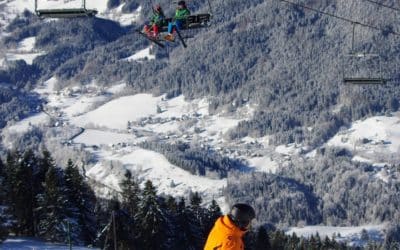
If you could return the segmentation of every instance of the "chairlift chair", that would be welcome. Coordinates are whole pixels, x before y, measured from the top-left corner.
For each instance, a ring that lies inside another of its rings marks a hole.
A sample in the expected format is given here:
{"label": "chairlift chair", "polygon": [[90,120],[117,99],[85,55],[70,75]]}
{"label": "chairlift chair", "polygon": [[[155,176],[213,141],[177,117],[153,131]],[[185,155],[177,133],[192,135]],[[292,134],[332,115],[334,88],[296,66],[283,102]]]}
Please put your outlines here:
{"label": "chairlift chair", "polygon": [[[212,16],[212,11],[210,1],[211,0],[207,0],[209,7],[209,13],[202,13],[188,16],[185,20],[179,32],[178,28],[175,30],[184,48],[188,47],[185,41],[186,38],[192,38],[192,36],[188,36],[186,35],[182,36],[181,31],[184,31],[197,29],[209,27]],[[137,32],[152,42],[163,48],[165,47],[163,43],[161,43],[166,41],[164,40],[160,40],[155,38],[151,38],[139,30],[137,30]],[[165,23],[166,24],[161,27],[160,28],[160,32],[166,32],[168,29],[168,23],[172,22],[174,18],[167,18]]]}
{"label": "chairlift chair", "polygon": [[376,63],[374,71],[365,72],[369,68],[364,68],[364,72],[358,73],[353,72],[349,75],[346,70],[352,69],[350,65],[343,64],[343,82],[349,84],[385,84],[386,80],[383,76],[381,59],[380,55],[376,54],[368,53],[370,54],[362,53],[351,53],[346,55],[347,59],[355,63],[360,63],[361,60],[364,60],[364,63],[371,63],[375,62]]}
{"label": "chairlift chair", "polygon": [[87,9],[86,6],[86,0],[82,0],[82,7],[80,8],[75,8],[53,9],[38,9],[38,0],[35,0],[35,12],[38,17],[43,18],[70,18],[87,17],[91,17],[95,16],[98,12],[97,10],[93,9]]}
{"label": "chairlift chair", "polygon": [[374,70],[370,70],[368,67],[364,67],[360,74],[360,72],[354,72],[351,74],[347,74],[346,70],[352,69],[351,65],[343,63],[343,70],[342,68],[343,76],[343,82],[349,84],[385,84],[387,80],[383,77],[382,68],[381,56],[379,54],[360,52],[355,52],[354,48],[354,44],[355,26],[359,23],[353,23],[352,44],[351,52],[343,58],[359,64],[359,66],[368,66],[360,64],[360,62],[364,62],[366,64],[370,64],[374,62],[377,64]]}

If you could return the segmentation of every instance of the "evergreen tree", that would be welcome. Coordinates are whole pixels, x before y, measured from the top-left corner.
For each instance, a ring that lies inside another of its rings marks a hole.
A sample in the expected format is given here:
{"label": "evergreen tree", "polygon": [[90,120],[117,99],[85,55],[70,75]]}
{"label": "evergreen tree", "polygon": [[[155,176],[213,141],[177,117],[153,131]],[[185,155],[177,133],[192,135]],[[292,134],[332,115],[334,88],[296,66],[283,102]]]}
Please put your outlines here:
{"label": "evergreen tree", "polygon": [[21,192],[26,192],[22,195],[25,199],[25,201],[21,201],[21,207],[24,206],[24,218],[26,228],[28,235],[35,236],[35,227],[36,217],[34,211],[37,205],[36,203],[35,190],[36,183],[34,183],[34,173],[37,166],[37,162],[38,162],[37,158],[32,150],[27,150],[23,155],[22,161],[20,165],[21,165],[21,175],[17,174],[18,178],[20,179],[21,183],[20,187],[22,188]]}
{"label": "evergreen tree", "polygon": [[194,217],[190,209],[186,206],[185,201],[182,197],[177,205],[177,212],[175,220],[175,226],[174,230],[175,232],[174,243],[172,249],[183,250],[185,249],[190,250],[200,249],[197,246],[199,240],[199,235],[201,231],[200,227],[195,223]]}
{"label": "evergreen tree", "polygon": [[388,231],[386,234],[384,245],[385,249],[399,249],[400,247],[400,224],[393,224],[395,225],[390,225],[389,229],[388,227]]}
{"label": "evergreen tree", "polygon": [[[4,203],[8,205],[8,206],[11,211],[15,211],[14,208],[16,207],[15,192],[14,186],[16,182],[16,173],[18,158],[21,156],[16,152],[7,152],[6,161],[6,163],[3,169],[4,169],[3,174],[4,172],[4,178],[3,180],[4,184],[2,189],[4,193]],[[14,215],[15,221],[15,222],[10,230],[11,230],[17,235],[21,234],[20,233],[18,229],[17,222],[17,221]],[[12,214],[15,215],[15,213]]]}
{"label": "evergreen tree", "polygon": [[[191,194],[189,198],[190,199],[190,203],[187,209],[190,211],[188,211],[192,216],[189,218],[194,233],[192,234],[196,235],[196,239],[192,242],[195,244],[196,248],[201,248],[201,246],[205,244],[209,232],[208,230],[209,224],[207,216],[207,210],[201,206],[202,200],[202,199],[198,192],[196,192]],[[199,232],[196,231],[199,230]]]}
{"label": "evergreen tree", "polygon": [[265,228],[261,226],[258,230],[257,232],[255,246],[255,250],[268,250],[272,249],[271,246],[268,234]]}
{"label": "evergreen tree", "polygon": [[10,219],[10,215],[7,214],[8,207],[6,204],[6,190],[3,188],[5,184],[5,167],[0,157],[0,209],[0,243],[8,236],[10,223],[9,224]]}
{"label": "evergreen tree", "polygon": [[211,203],[206,212],[205,220],[204,225],[205,232],[206,238],[209,233],[214,225],[217,219],[222,216],[222,213],[220,208],[215,200],[213,199]]}
{"label": "evergreen tree", "polygon": [[35,192],[36,194],[40,194],[44,192],[44,185],[40,185],[45,182],[46,174],[49,168],[55,164],[53,159],[50,153],[47,149],[43,149],[42,152],[42,156],[38,160],[37,168],[35,169],[34,176],[34,183],[38,184],[39,185],[35,185]]}
{"label": "evergreen tree", "polygon": [[64,173],[65,191],[67,197],[68,207],[68,216],[71,221],[76,222],[74,233],[75,234],[74,239],[82,241],[86,243],[92,242],[95,236],[96,228],[96,223],[94,214],[96,199],[94,194],[90,188],[85,182],[82,176],[76,166],[72,162],[72,160],[68,160],[67,166]]}
{"label": "evergreen tree", "polygon": [[167,235],[166,231],[167,225],[167,220],[164,213],[160,207],[156,193],[156,189],[153,185],[151,181],[147,181],[144,188],[142,192],[142,198],[139,204],[138,214],[137,212],[136,220],[140,229],[139,236],[140,242],[143,249],[154,250],[163,249],[166,242]]}
{"label": "evergreen tree", "polygon": [[17,152],[7,154],[7,165],[6,170],[7,174],[5,179],[6,183],[5,187],[7,194],[7,198],[10,209],[13,213],[15,219],[15,223],[13,229],[16,235],[24,235],[33,236],[34,234],[33,205],[34,207],[33,190],[33,185],[32,180],[33,174],[31,166],[31,161],[33,157],[30,151],[23,156],[18,152]]}
{"label": "evergreen tree", "polygon": [[[66,224],[69,219],[70,210],[68,212],[68,201],[65,192],[65,186],[63,182],[63,177],[61,172],[53,163],[49,168],[46,174],[44,186],[44,193],[37,196],[39,206],[37,210],[39,215],[38,234],[45,239],[57,242],[66,242],[67,237]],[[74,228],[76,223],[71,226]]]}
{"label": "evergreen tree", "polygon": [[138,183],[134,179],[130,171],[126,171],[125,178],[121,183],[122,195],[121,193],[122,199],[122,207],[124,211],[126,211],[128,217],[130,222],[129,225],[127,225],[130,236],[133,240],[137,240],[137,232],[141,229],[137,227],[137,224],[135,220],[138,210],[140,198],[139,199],[140,193],[140,189]]}
{"label": "evergreen tree", "polygon": [[322,244],[323,248],[326,249],[332,249],[334,246],[332,242],[329,238],[330,237],[326,236]]}
{"label": "evergreen tree", "polygon": [[106,250],[114,250],[115,248],[119,250],[123,250],[140,249],[135,242],[134,236],[130,229],[132,226],[131,217],[121,209],[120,204],[115,198],[112,202],[113,209],[112,210],[109,222],[106,228],[107,232],[106,233],[106,237],[103,249]]}
{"label": "evergreen tree", "polygon": [[198,192],[194,192],[196,193],[191,193],[190,198],[189,196],[190,202],[190,206],[194,208],[196,208],[200,207],[201,203],[202,203],[202,199]]}
{"label": "evergreen tree", "polygon": [[286,242],[286,238],[284,233],[278,230],[272,234],[271,245],[272,249],[281,250],[285,249]]}
{"label": "evergreen tree", "polygon": [[130,217],[134,218],[138,210],[139,201],[140,189],[138,184],[134,180],[130,171],[127,171],[125,175],[125,179],[121,182],[122,196],[122,208],[126,210]]}
{"label": "evergreen tree", "polygon": [[170,213],[174,215],[176,214],[178,209],[178,205],[175,198],[173,196],[169,195],[166,200],[166,205],[167,209]]}

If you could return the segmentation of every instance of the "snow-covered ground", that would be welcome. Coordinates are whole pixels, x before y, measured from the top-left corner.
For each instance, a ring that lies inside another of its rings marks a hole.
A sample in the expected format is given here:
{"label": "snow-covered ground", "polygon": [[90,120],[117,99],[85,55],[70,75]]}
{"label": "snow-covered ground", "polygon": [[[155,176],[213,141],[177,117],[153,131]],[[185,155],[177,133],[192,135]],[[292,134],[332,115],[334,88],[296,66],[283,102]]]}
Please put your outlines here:
{"label": "snow-covered ground", "polygon": [[[294,232],[298,236],[302,236],[308,238],[317,234],[321,237],[322,241],[327,235],[330,239],[334,238],[339,241],[343,241],[349,243],[350,245],[361,246],[368,244],[368,239],[374,241],[382,242],[384,238],[384,231],[387,226],[388,225],[383,224],[379,225],[369,225],[354,227],[342,227],[320,226],[313,226],[297,227],[291,228],[285,233],[291,236]],[[368,234],[367,239],[362,239],[362,231],[365,230]]]}
{"label": "snow-covered ground", "polygon": [[[344,147],[352,150],[362,146],[366,150],[373,150],[377,148],[395,153],[399,152],[400,148],[400,113],[395,113],[392,117],[382,116],[371,117],[361,121],[357,121],[348,129],[339,133],[327,142],[328,145]],[[365,139],[364,143],[361,141]]]}
{"label": "snow-covered ground", "polygon": [[250,167],[254,167],[256,171],[263,172],[271,173],[275,173],[276,172],[278,167],[279,167],[278,163],[271,158],[271,156],[262,156],[260,157],[255,157],[251,158],[248,160],[249,164]]}
{"label": "snow-covered ground", "polygon": [[5,58],[3,58],[1,64],[5,64],[6,61],[24,60],[27,64],[32,64],[34,59],[38,56],[45,54],[43,52],[39,52],[34,49],[34,46],[36,38],[34,37],[30,37],[21,41],[14,50],[6,52],[5,54]]}
{"label": "snow-covered ground", "polygon": [[160,97],[153,97],[148,94],[139,94],[134,96],[129,96],[123,97],[110,101],[96,109],[80,116],[73,118],[72,122],[77,125],[84,127],[89,124],[93,124],[97,126],[101,126],[106,127],[112,129],[117,129],[122,130],[127,128],[127,121],[134,121],[142,117],[146,117],[153,115],[157,113],[157,103],[160,99]]}
{"label": "snow-covered ground", "polygon": [[28,131],[31,126],[37,126],[43,124],[45,124],[49,122],[49,116],[44,113],[40,113],[33,115],[19,122],[14,125],[9,126],[8,130],[12,132],[21,133]]}
{"label": "snow-covered ground", "polygon": [[[186,171],[172,164],[161,154],[151,151],[133,147],[114,154],[106,156],[102,159],[112,162],[119,162],[123,164],[122,168],[130,171],[133,173],[140,173],[136,177],[140,180],[152,180],[153,184],[157,187],[159,193],[162,194],[172,195],[178,197],[187,197],[190,191],[198,191],[204,198],[210,198],[211,193],[215,197],[220,197],[220,191],[226,184],[226,180],[217,180],[193,175]],[[115,171],[111,173],[107,170],[107,166],[100,162],[87,171],[86,175],[95,180],[103,183],[119,191],[119,184],[124,176],[117,176],[125,172]],[[207,200],[209,203],[211,200]]]}
{"label": "snow-covered ground", "polygon": [[105,131],[90,129],[86,129],[84,133],[76,138],[74,139],[74,143],[81,143],[86,145],[87,146],[114,145],[120,143],[133,143],[135,138],[132,134],[122,133],[117,133],[113,132]]}
{"label": "snow-covered ground", "polygon": [[150,47],[144,49],[139,51],[133,55],[129,57],[123,59],[123,60],[130,61],[137,61],[143,59],[153,60],[155,59],[155,55],[151,55],[150,51]]}
{"label": "snow-covered ground", "polygon": [[[5,250],[68,250],[71,248],[70,247],[64,244],[58,244],[45,242],[38,239],[33,238],[21,237],[13,237],[8,239],[0,245],[0,249]],[[74,247],[71,249],[78,250],[95,250],[98,248],[92,248],[76,246],[72,246]]]}

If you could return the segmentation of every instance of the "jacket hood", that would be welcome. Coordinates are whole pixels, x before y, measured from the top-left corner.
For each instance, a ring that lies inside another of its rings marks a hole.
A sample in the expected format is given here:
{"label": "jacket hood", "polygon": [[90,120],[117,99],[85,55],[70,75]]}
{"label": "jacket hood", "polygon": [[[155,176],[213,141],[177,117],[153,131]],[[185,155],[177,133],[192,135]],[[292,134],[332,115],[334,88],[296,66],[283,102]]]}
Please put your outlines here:
{"label": "jacket hood", "polygon": [[221,232],[226,232],[226,234],[232,234],[239,237],[241,237],[248,231],[244,231],[237,227],[226,214],[225,216],[221,216],[216,222],[215,226],[216,226],[218,230],[221,230]]}

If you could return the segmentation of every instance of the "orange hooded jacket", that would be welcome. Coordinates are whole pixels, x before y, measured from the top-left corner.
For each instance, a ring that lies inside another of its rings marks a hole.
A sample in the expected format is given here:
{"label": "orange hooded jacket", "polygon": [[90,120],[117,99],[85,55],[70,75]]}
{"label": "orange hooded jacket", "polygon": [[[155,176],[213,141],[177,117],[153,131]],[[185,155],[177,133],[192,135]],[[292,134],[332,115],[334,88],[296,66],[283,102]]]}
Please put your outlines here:
{"label": "orange hooded jacket", "polygon": [[222,216],[217,220],[208,237],[204,250],[244,250],[244,244],[242,238],[246,231],[243,231],[236,226],[232,222],[227,215]]}

